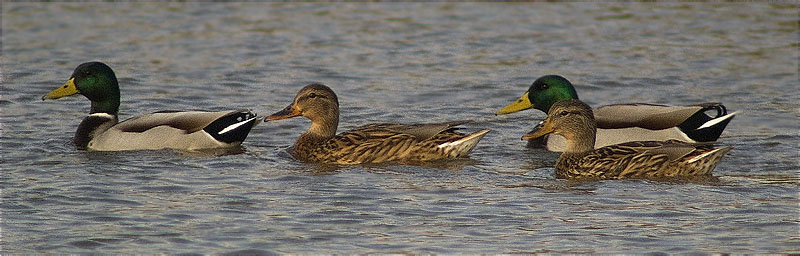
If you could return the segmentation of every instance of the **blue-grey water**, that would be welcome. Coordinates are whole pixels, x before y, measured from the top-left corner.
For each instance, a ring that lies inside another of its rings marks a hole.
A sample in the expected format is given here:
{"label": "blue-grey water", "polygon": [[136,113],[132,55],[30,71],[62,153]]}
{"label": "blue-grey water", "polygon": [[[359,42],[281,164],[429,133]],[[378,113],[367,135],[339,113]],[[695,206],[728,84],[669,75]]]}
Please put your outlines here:
{"label": "blue-grey water", "polygon": [[[798,4],[773,3],[612,3],[346,3],[338,4],[252,3],[2,3],[2,86],[0,93],[0,190],[0,253],[167,253],[236,254],[407,253],[411,254],[552,253],[800,253],[800,105]],[[238,153],[221,155],[165,151],[89,152],[76,150],[69,142],[80,120],[88,113],[88,100],[79,96],[44,102],[39,97],[64,83],[78,64],[95,59],[110,64],[120,79],[122,94],[121,118],[167,109],[223,109],[250,108],[264,116],[288,106],[298,89],[310,82],[326,83],[338,93],[342,111],[340,131],[373,121],[425,122],[474,119],[465,129],[492,129],[468,159],[413,165],[326,166],[297,162],[284,151],[310,123],[300,118],[260,124],[252,132]],[[680,105],[719,100],[738,113],[718,143],[736,146],[715,169],[716,180],[696,182],[606,181],[575,183],[553,178],[554,153],[527,148],[519,138],[545,115],[534,110],[496,117],[494,112],[519,97],[534,79],[545,74],[561,74],[575,83],[581,98],[592,106],[633,101]]]}

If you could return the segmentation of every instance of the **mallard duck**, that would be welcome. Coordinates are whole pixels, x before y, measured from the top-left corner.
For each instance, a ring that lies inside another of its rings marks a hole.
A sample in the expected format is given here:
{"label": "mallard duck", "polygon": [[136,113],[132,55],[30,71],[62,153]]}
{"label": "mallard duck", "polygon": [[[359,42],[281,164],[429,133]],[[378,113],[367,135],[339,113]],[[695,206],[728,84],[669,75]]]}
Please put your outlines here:
{"label": "mallard duck", "polygon": [[457,133],[454,127],[470,121],[462,121],[422,124],[399,124],[391,123],[369,124],[338,134],[336,132],[339,120],[339,105],[337,96],[329,87],[321,84],[310,84],[300,90],[291,104],[284,109],[267,117],[265,121],[271,121],[301,116],[311,119],[311,126],[305,133],[301,134],[289,152],[296,158],[303,161],[324,163],[347,164],[376,163],[391,161],[421,161],[461,157],[469,154],[479,141],[489,130],[484,129],[470,134]]}
{"label": "mallard duck", "polygon": [[235,147],[245,139],[252,127],[259,122],[254,113],[246,109],[214,112],[192,111],[165,111],[137,116],[118,123],[118,111],[120,104],[120,92],[117,79],[112,69],[102,62],[87,62],[78,66],[65,84],[43,96],[41,100],[54,99],[77,94],[83,95],[91,101],[91,109],[89,115],[80,123],[72,142],[80,149],[104,151],[172,149],[188,150]]}
{"label": "mallard duck", "polygon": [[712,171],[720,160],[733,147],[729,146],[714,148],[707,143],[703,144],[688,143],[675,140],[667,141],[637,141],[607,146],[595,149],[596,123],[591,108],[579,100],[571,99],[554,103],[545,119],[538,129],[523,136],[523,140],[538,138],[551,133],[563,136],[566,140],[566,149],[558,159],[556,166],[556,177],[561,178],[618,179],[634,178],[655,179],[663,179],[683,177],[689,178],[703,176],[710,176]]}
{"label": "mallard duck", "polygon": [[[686,106],[670,106],[641,103],[607,105],[599,107],[594,110],[595,119],[597,123],[597,131],[596,146],[600,147],[632,141],[652,140],[656,141],[675,140],[694,143],[699,142],[712,142],[717,140],[736,112],[728,114],[725,106],[719,103],[708,103]],[[546,113],[555,102],[579,98],[572,84],[562,76],[554,75],[546,75],[535,80],[526,93],[516,101],[498,111],[498,115],[512,113],[531,108],[537,109]],[[558,136],[546,136],[539,139],[530,141],[529,145],[535,147],[545,146],[550,151],[563,151],[566,145],[563,138]],[[716,115],[708,116],[707,111],[715,111]]]}

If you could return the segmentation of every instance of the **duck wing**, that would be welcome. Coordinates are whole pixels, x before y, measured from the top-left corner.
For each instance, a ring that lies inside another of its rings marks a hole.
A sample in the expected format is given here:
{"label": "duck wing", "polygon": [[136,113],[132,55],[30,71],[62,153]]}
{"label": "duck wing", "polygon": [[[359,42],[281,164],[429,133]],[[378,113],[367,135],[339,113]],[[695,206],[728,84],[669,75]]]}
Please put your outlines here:
{"label": "duck wing", "polygon": [[[703,166],[691,164],[698,159],[705,158],[710,151],[721,157],[717,152],[720,148],[714,148],[709,144],[697,144],[671,140],[672,141],[639,141],[620,144],[604,147],[593,151],[581,159],[574,160],[577,165],[565,175],[569,177],[594,177],[604,179],[649,178],[662,178],[706,174],[710,173],[714,166],[709,167],[709,163]],[[717,158],[712,164],[716,164]]]}
{"label": "duck wing", "polygon": [[594,109],[595,118],[598,124],[598,128],[611,129],[634,127],[639,127],[653,130],[668,129],[666,128],[676,127],[704,108],[703,106],[672,106],[638,103],[633,103],[629,104],[618,104],[602,106]]}
{"label": "duck wing", "polygon": [[374,163],[398,160],[414,159],[419,152],[428,148],[435,149],[438,144],[433,143],[443,136],[452,137],[456,133],[448,131],[458,125],[470,122],[466,120],[449,122],[422,124],[404,124],[388,123],[368,124],[340,134],[329,140],[311,153],[311,159],[344,164]]}
{"label": "duck wing", "polygon": [[230,111],[207,112],[201,111],[163,111],[134,117],[117,124],[97,136],[89,142],[88,148],[95,150],[129,150],[170,148],[174,149],[191,150],[207,148],[219,148],[235,146],[244,140],[252,127],[258,123],[256,115],[248,110],[234,110]]}
{"label": "duck wing", "polygon": [[371,124],[359,127],[353,130],[368,133],[373,133],[380,134],[383,132],[389,132],[401,134],[406,134],[414,136],[417,140],[426,140],[431,138],[436,135],[453,128],[456,126],[472,122],[471,120],[461,120],[456,121],[437,123],[411,124],[381,123],[377,124]]}
{"label": "duck wing", "polygon": [[205,111],[160,111],[152,113],[133,117],[124,121],[119,123],[115,128],[122,132],[127,132],[140,133],[159,126],[166,126],[189,133],[195,132],[201,130],[214,121],[224,116],[232,114],[238,111],[203,112]]}

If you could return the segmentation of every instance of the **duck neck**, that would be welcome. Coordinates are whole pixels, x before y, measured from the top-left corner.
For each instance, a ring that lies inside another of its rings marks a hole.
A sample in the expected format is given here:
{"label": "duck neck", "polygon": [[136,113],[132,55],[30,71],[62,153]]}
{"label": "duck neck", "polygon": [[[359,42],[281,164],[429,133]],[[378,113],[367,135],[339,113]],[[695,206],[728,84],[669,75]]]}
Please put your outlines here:
{"label": "duck neck", "polygon": [[91,101],[91,107],[90,114],[99,113],[105,113],[117,116],[120,104],[120,92],[118,82],[112,71],[108,74],[98,77],[94,84],[82,86],[81,94],[82,94]]}
{"label": "duck neck", "polygon": [[594,150],[595,142],[596,128],[592,127],[589,129],[581,129],[562,134],[566,138],[567,144],[564,153],[571,154],[576,154],[588,152]]}
{"label": "duck neck", "polygon": [[91,104],[90,114],[101,113],[105,113],[116,116],[118,112],[120,101],[118,93],[115,98],[111,98],[100,101],[92,101]]}
{"label": "duck neck", "polygon": [[309,118],[312,122],[311,127],[304,133],[300,135],[295,145],[297,147],[302,147],[306,145],[313,145],[317,143],[325,141],[335,136],[338,125],[339,118],[338,117],[338,111],[334,114],[316,116],[313,118]]}

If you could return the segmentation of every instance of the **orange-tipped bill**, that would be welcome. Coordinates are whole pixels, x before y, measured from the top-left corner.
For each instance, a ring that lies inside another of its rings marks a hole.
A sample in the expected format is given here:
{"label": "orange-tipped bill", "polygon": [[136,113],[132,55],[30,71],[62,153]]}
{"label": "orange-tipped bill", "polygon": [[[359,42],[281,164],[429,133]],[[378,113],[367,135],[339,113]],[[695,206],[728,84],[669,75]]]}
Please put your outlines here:
{"label": "orange-tipped bill", "polygon": [[42,100],[51,99],[56,99],[67,96],[73,95],[79,93],[76,86],[74,82],[74,78],[70,78],[64,85],[55,89],[42,97]]}
{"label": "orange-tipped bill", "polygon": [[521,139],[524,140],[529,140],[538,138],[550,133],[554,132],[552,124],[549,120],[550,119],[545,119],[543,122],[536,126],[536,129],[530,133],[523,135]]}
{"label": "orange-tipped bill", "polygon": [[289,106],[280,111],[273,114],[267,117],[266,117],[265,121],[271,121],[285,119],[300,116],[301,112],[294,108],[293,105],[289,105]]}

